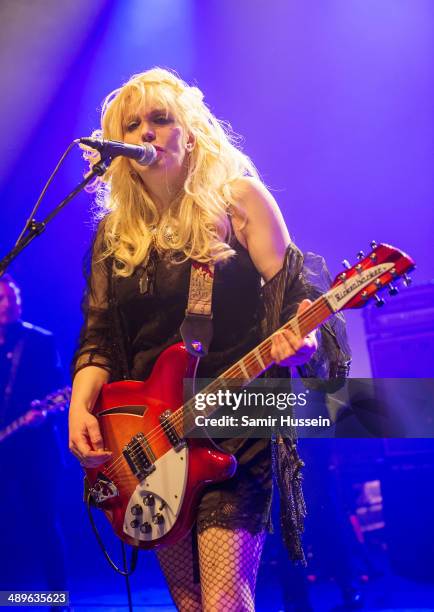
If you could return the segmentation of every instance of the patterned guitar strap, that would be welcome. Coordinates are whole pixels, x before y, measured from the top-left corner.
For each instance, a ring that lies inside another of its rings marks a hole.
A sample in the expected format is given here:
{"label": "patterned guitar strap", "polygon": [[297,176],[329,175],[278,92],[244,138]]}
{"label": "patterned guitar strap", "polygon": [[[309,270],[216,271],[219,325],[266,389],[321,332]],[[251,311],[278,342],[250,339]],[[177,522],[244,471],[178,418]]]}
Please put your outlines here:
{"label": "patterned guitar strap", "polygon": [[[188,351],[193,356],[201,358],[208,353],[213,334],[212,294],[215,268],[214,264],[205,264],[193,261],[191,265],[190,281],[188,303],[185,317],[180,329],[181,336]],[[195,522],[192,531],[192,539],[193,579],[197,585],[200,581],[200,575],[197,536],[197,527]],[[193,389],[189,390],[188,395],[192,395]]]}
{"label": "patterned guitar strap", "polygon": [[199,358],[205,356],[208,352],[213,334],[212,294],[214,279],[214,264],[205,264],[193,261],[191,265],[190,281],[188,303],[185,318],[180,328],[180,332],[184,343],[189,353],[194,356]]}

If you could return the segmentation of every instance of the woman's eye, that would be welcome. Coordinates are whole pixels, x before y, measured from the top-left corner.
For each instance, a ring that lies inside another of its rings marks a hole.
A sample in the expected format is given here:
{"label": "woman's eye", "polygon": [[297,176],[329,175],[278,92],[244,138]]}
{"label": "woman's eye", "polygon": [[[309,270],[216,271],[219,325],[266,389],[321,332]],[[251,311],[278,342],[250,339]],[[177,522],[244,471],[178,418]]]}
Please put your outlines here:
{"label": "woman's eye", "polygon": [[129,132],[131,132],[135,130],[139,126],[139,122],[137,121],[133,121],[129,123],[128,123],[126,127],[126,131]]}
{"label": "woman's eye", "polygon": [[153,119],[154,123],[156,123],[162,125],[168,124],[172,122],[172,118],[169,116],[163,115],[159,115],[161,116],[155,116]]}

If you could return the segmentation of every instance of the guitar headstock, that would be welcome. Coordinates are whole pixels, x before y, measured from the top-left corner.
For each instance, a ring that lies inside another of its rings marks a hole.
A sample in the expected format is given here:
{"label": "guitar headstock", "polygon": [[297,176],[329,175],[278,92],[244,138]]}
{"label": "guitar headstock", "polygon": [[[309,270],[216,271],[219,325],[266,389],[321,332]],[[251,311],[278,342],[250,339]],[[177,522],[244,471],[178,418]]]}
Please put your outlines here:
{"label": "guitar headstock", "polygon": [[387,286],[391,296],[398,294],[398,289],[395,283],[402,276],[406,285],[411,282],[406,273],[415,268],[415,262],[406,254],[400,250],[386,244],[377,244],[372,241],[371,246],[372,250],[366,257],[363,252],[358,252],[358,263],[352,266],[344,259],[343,263],[345,270],[336,276],[331,289],[327,292],[326,297],[333,311],[337,312],[341,310],[364,307],[371,298],[375,299],[378,306],[382,306],[385,302],[378,296],[378,292]]}
{"label": "guitar headstock", "polygon": [[35,400],[31,403],[31,407],[40,411],[46,414],[50,413],[61,412],[65,410],[68,406],[71,398],[71,387],[65,387],[49,394],[42,400]]}

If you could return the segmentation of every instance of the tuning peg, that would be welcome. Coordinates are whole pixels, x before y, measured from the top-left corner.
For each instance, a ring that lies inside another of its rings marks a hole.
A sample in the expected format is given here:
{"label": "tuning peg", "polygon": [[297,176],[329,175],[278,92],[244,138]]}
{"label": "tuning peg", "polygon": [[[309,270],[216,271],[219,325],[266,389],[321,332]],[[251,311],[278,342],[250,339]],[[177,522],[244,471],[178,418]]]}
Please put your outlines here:
{"label": "tuning peg", "polygon": [[377,307],[382,307],[385,303],[385,301],[377,295],[374,295],[375,303]]}
{"label": "tuning peg", "polygon": [[343,267],[347,269],[350,269],[351,268],[351,264],[347,261],[349,260],[344,259],[342,262]]}
{"label": "tuning peg", "polygon": [[370,244],[371,248],[374,249],[377,247],[377,244],[375,240],[372,240]]}
{"label": "tuning peg", "polygon": [[365,256],[364,252],[362,250],[357,253],[357,258],[359,261],[363,259]]}
{"label": "tuning peg", "polygon": [[408,287],[412,282],[411,276],[410,278],[407,274],[404,274],[403,276],[403,280],[404,284]]}
{"label": "tuning peg", "polygon": [[389,295],[394,296],[398,294],[399,292],[398,288],[390,283],[388,285],[389,291]]}

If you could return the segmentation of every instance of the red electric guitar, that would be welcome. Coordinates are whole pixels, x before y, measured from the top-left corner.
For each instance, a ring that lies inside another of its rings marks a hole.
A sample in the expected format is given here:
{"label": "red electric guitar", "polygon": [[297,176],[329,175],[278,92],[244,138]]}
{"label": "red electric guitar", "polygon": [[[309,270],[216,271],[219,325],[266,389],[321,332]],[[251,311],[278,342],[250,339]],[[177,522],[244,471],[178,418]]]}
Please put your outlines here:
{"label": "red electric guitar", "polygon": [[[90,488],[89,492],[95,502],[104,512],[115,532],[125,542],[145,549],[175,543],[186,535],[193,525],[196,505],[206,485],[230,478],[236,470],[236,461],[234,457],[221,451],[209,439],[188,439],[188,433],[194,428],[194,398],[183,404],[183,378],[194,378],[198,360],[189,354],[180,342],[166,349],[156,361],[151,376],[145,381],[126,381],[104,385],[93,412],[99,421],[106,448],[113,452],[113,458],[98,468],[85,469]],[[336,277],[330,290],[313,302],[308,309],[285,324],[282,328],[297,331],[303,337],[340,310],[363,307],[372,296],[382,305],[377,292],[387,284],[392,295],[398,291],[392,283],[401,276],[408,282],[407,272],[414,267],[414,262],[406,254],[388,245],[371,243],[372,251],[367,257],[359,252],[357,264],[352,267],[344,261],[346,269]],[[226,387],[231,379],[241,380],[248,384],[271,366],[273,361],[270,355],[271,339],[267,338],[210,384],[202,393],[213,392]],[[217,408],[207,406],[201,415],[210,416]]]}

